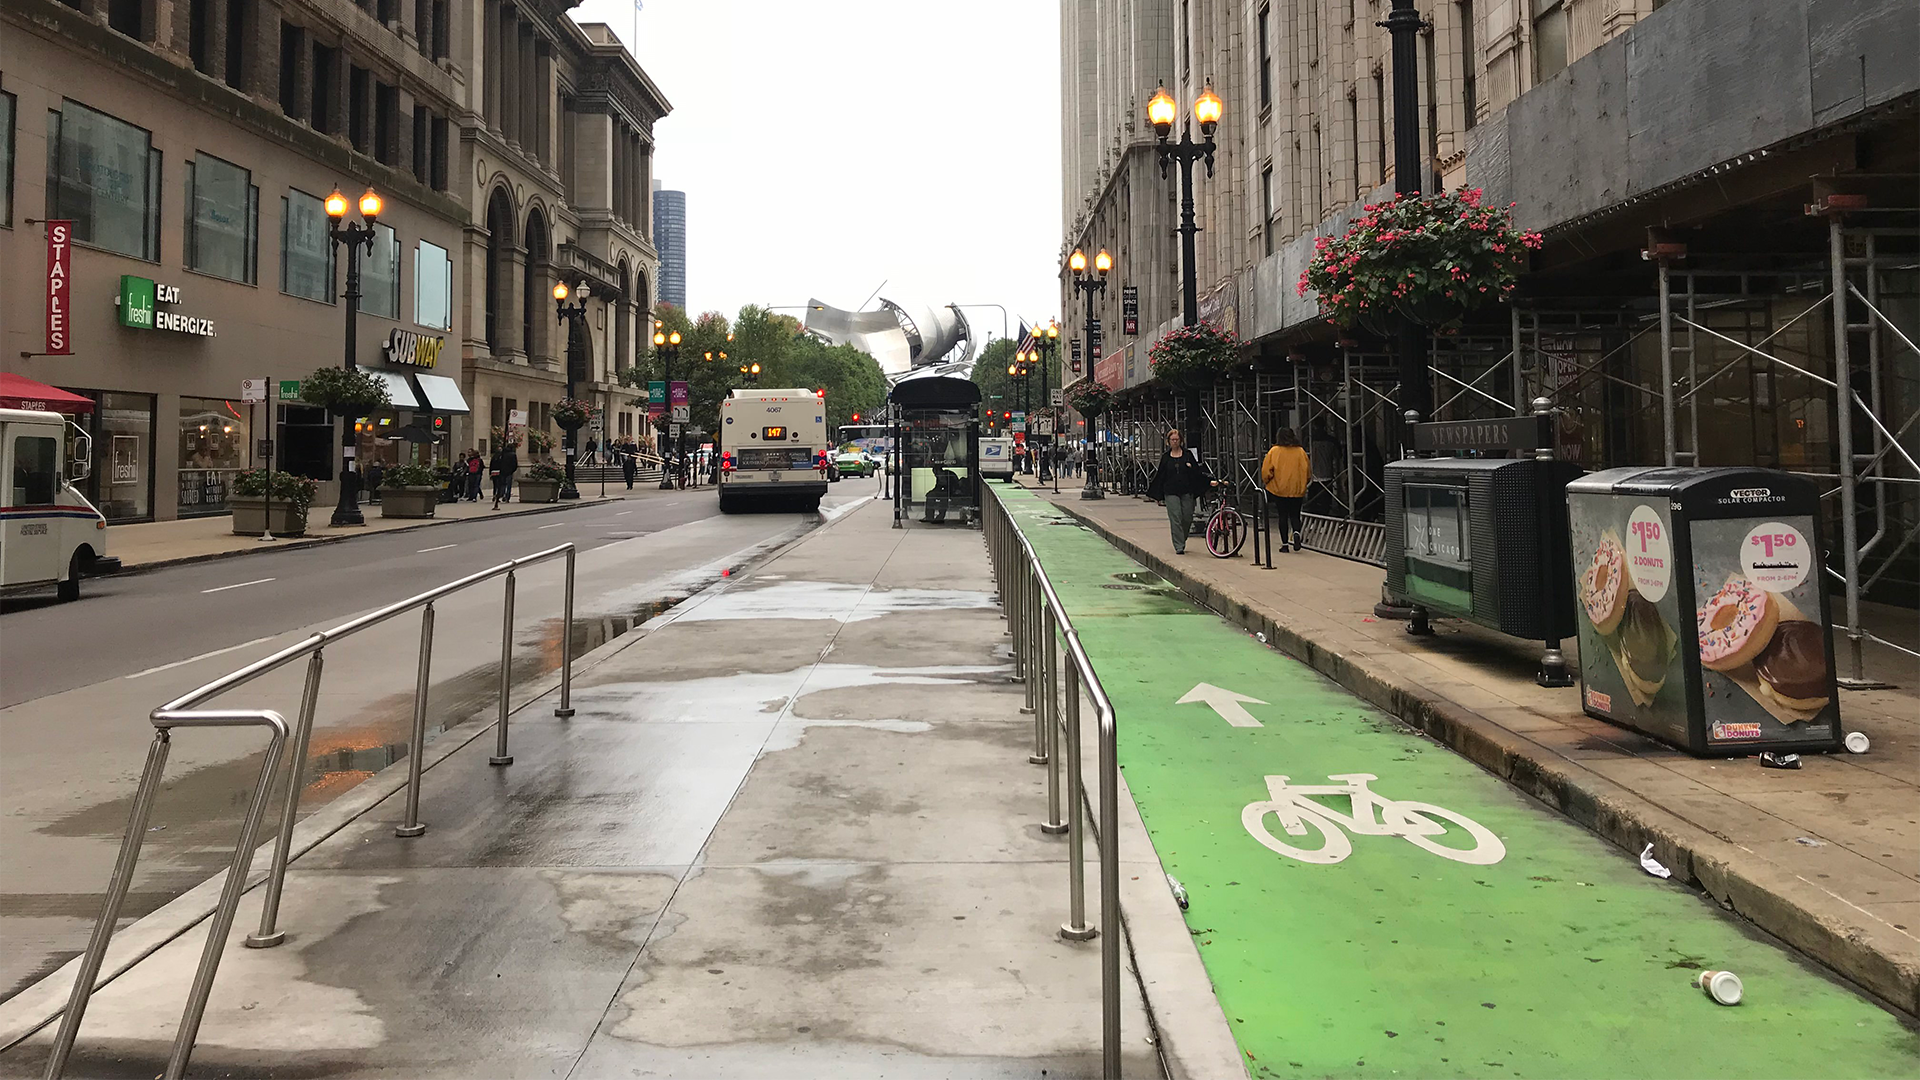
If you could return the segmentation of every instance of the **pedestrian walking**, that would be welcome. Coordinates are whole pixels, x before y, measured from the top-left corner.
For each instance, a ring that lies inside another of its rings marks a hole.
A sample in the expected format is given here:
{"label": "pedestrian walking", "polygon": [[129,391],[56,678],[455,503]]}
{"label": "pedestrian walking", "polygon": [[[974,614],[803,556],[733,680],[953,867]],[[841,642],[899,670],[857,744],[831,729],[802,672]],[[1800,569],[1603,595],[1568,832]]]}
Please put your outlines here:
{"label": "pedestrian walking", "polygon": [[583,464],[588,465],[596,465],[598,460],[598,442],[596,438],[591,437],[586,441]]}
{"label": "pedestrian walking", "polygon": [[1290,428],[1278,428],[1274,433],[1271,447],[1262,461],[1261,477],[1267,498],[1262,514],[1277,513],[1280,526],[1280,552],[1300,549],[1301,523],[1301,508],[1311,472],[1308,452],[1301,444],[1299,438]]}
{"label": "pedestrian walking", "polygon": [[637,457],[630,450],[620,454],[621,460],[621,466],[626,488],[631,491],[634,487],[637,473]]}
{"label": "pedestrian walking", "polygon": [[489,464],[489,469],[493,479],[493,509],[498,509],[503,502],[510,502],[513,477],[519,467],[519,463],[516,450],[512,444],[505,444],[495,451]]}
{"label": "pedestrian walking", "polygon": [[1164,500],[1175,554],[1183,556],[1200,495],[1217,486],[1196,452],[1183,446],[1182,434],[1176,429],[1170,429],[1166,437],[1166,448],[1148,485],[1147,494],[1150,499]]}
{"label": "pedestrian walking", "polygon": [[470,451],[463,463],[466,471],[466,501],[478,502],[482,492],[482,478],[487,466],[476,449]]}

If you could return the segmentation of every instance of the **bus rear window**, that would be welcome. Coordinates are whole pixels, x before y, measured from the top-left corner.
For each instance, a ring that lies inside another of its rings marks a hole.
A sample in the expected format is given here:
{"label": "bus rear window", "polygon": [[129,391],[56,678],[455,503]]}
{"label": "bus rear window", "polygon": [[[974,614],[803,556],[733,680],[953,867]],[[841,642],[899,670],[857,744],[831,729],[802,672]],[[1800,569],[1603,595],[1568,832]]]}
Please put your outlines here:
{"label": "bus rear window", "polygon": [[762,438],[768,440],[784,440],[787,436],[787,428],[783,426],[768,426],[763,428],[762,434]]}

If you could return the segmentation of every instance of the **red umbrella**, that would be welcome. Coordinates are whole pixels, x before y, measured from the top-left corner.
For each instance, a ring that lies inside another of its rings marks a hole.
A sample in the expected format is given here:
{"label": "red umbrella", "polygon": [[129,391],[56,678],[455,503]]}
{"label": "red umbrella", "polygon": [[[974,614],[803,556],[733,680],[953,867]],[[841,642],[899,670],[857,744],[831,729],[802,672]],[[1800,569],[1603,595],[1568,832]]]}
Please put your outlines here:
{"label": "red umbrella", "polygon": [[94,410],[94,403],[91,399],[71,393],[20,375],[0,371],[0,408],[67,413],[87,413]]}

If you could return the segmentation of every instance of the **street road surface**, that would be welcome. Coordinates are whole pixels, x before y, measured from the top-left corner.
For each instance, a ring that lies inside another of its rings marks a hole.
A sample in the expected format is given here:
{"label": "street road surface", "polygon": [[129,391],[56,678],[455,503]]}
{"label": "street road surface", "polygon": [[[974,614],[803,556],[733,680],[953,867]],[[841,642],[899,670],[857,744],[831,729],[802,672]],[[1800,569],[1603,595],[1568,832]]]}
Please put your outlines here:
{"label": "street road surface", "polygon": [[[152,731],[146,714],[157,705],[322,629],[485,567],[570,541],[578,546],[575,655],[624,632],[745,561],[813,527],[814,514],[719,515],[713,491],[703,489],[646,496],[555,513],[487,519],[93,581],[80,603],[54,604],[14,597],[0,611],[0,782],[9,811],[0,822],[5,891],[0,893],[0,1001],[11,996],[82,949],[99,907]],[[176,737],[124,918],[136,919],[225,867],[257,771],[263,738],[254,730],[183,731]],[[407,615],[330,647],[301,804],[309,812],[406,754],[420,623]],[[498,677],[501,584],[492,581],[437,604],[429,731],[492,715]],[[562,564],[556,560],[520,572],[516,607],[515,685],[558,667]],[[294,663],[219,700],[223,704],[296,712],[305,665]],[[871,481],[835,485],[825,511],[873,494]]]}

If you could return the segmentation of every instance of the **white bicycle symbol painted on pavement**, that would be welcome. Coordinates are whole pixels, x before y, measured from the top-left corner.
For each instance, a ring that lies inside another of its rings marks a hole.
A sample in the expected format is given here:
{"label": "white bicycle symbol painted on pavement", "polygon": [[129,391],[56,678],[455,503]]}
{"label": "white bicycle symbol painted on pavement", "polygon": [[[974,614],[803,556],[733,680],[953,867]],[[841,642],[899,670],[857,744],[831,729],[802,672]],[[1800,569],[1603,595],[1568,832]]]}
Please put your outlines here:
{"label": "white bicycle symbol painted on pavement", "polygon": [[[1243,825],[1256,841],[1277,853],[1306,863],[1333,864],[1345,860],[1353,851],[1348,831],[1356,835],[1397,836],[1434,855],[1471,865],[1489,865],[1501,861],[1506,853],[1503,843],[1491,831],[1463,815],[1428,803],[1387,799],[1375,794],[1367,785],[1378,777],[1372,774],[1329,775],[1328,780],[1345,782],[1337,785],[1290,785],[1288,776],[1265,776],[1269,799],[1248,804],[1242,814]],[[1288,836],[1305,837],[1310,827],[1321,834],[1325,844],[1317,848],[1298,848],[1284,842],[1266,827],[1266,816],[1276,816]],[[1313,799],[1314,795],[1349,797],[1353,812],[1346,816]],[[1459,837],[1461,830],[1474,841],[1472,848],[1450,847],[1436,839],[1444,836]]]}

